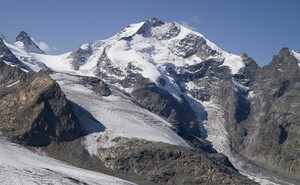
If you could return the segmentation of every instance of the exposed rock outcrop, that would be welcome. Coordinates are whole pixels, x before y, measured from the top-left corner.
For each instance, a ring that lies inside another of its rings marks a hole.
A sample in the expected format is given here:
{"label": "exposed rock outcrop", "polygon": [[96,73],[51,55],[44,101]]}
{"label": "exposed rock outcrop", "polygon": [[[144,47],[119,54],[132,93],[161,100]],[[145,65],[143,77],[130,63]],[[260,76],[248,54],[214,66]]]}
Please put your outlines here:
{"label": "exposed rock outcrop", "polygon": [[143,179],[160,184],[255,184],[255,183],[243,176],[233,169],[214,162],[205,155],[186,148],[160,143],[153,143],[145,141],[133,140],[123,138],[119,138],[117,141],[117,146],[112,148],[98,150],[98,156],[106,167],[110,168],[116,171],[120,171],[136,175]]}
{"label": "exposed rock outcrop", "polygon": [[105,173],[129,180],[143,185],[154,184],[190,184],[188,185],[197,184],[257,184],[242,175],[228,164],[221,155],[211,156],[210,157],[203,153],[196,152],[195,150],[183,147],[171,145],[159,142],[151,142],[142,140],[123,138],[117,138],[113,141],[118,143],[112,148],[99,148],[96,156],[89,156],[89,154],[84,148],[80,139],[66,143],[58,143],[54,142],[42,151],[49,153],[49,155],[67,162],[76,166],[86,168]]}
{"label": "exposed rock outcrop", "polygon": [[81,77],[82,80],[85,86],[86,86],[92,90],[96,92],[102,96],[107,96],[111,95],[112,92],[108,85],[100,79],[99,78],[89,77]]}
{"label": "exposed rock outcrop", "polygon": [[299,94],[300,90],[300,69],[296,59],[287,48],[283,48],[278,55],[275,56],[270,64],[261,69],[255,78],[255,82],[252,87],[253,89],[253,96],[251,99],[251,109],[249,118],[241,122],[248,129],[243,144],[245,146],[242,151],[243,154],[257,163],[280,174],[299,180],[300,170],[300,142],[299,138],[300,134],[300,116],[299,112],[300,108],[300,98]]}
{"label": "exposed rock outcrop", "polygon": [[24,72],[18,68],[10,66],[0,61],[0,82],[1,86],[0,93],[0,116],[1,120],[0,125],[0,129],[3,135],[18,143],[34,146],[47,146],[52,140],[63,141],[68,141],[76,139],[80,136],[80,128],[76,121],[75,116],[70,106],[68,101],[56,82],[50,78],[46,72],[42,71],[32,75]]}
{"label": "exposed rock outcrop", "polygon": [[73,68],[73,69],[78,70],[80,66],[84,65],[86,62],[88,58],[92,53],[93,51],[91,47],[92,46],[87,45],[87,47],[85,48],[79,48],[71,53],[68,58],[69,59],[71,60],[71,64]]}

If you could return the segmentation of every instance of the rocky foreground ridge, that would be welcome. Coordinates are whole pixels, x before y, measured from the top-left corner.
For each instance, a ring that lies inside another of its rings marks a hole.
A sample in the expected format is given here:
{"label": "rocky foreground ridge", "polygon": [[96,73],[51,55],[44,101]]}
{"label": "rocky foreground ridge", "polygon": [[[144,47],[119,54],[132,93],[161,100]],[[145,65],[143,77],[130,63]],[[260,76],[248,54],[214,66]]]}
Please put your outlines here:
{"label": "rocky foreground ridge", "polygon": [[31,146],[47,146],[53,141],[57,141],[61,142],[74,140],[80,136],[80,128],[73,111],[67,99],[57,83],[49,77],[48,73],[41,71],[34,74],[30,74],[23,71],[19,68],[10,66],[1,61],[0,62],[0,86],[1,84],[0,114],[1,120],[0,125],[0,129],[3,135],[18,143],[19,143]]}

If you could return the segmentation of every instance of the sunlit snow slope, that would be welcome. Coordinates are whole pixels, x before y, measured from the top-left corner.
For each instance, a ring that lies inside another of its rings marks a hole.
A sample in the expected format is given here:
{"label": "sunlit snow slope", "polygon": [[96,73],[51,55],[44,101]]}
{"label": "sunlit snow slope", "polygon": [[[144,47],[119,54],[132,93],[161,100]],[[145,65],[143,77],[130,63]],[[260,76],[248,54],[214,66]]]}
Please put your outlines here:
{"label": "sunlit snow slope", "polygon": [[19,145],[8,142],[6,139],[0,136],[0,184],[2,185],[23,184],[21,185],[42,184],[82,184],[115,185],[125,185],[134,184],[120,179],[114,177],[99,173],[78,168],[68,165],[47,156],[39,155],[24,148]]}

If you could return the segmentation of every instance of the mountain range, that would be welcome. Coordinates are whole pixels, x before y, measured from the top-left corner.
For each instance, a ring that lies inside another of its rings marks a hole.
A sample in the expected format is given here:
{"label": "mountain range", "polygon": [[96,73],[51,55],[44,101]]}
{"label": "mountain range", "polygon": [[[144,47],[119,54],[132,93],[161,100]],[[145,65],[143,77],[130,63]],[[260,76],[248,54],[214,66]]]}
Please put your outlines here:
{"label": "mountain range", "polygon": [[[81,45],[77,50],[59,55],[48,55],[38,47],[26,32],[22,31],[13,43],[1,36],[0,41],[0,128],[3,137],[0,147],[20,152],[17,156],[37,159],[40,166],[32,167],[28,164],[32,173],[36,173],[45,166],[49,166],[49,172],[59,174],[52,183],[69,184],[79,183],[100,184],[104,174],[99,175],[100,180],[88,181],[86,176],[78,178],[65,173],[65,169],[74,167],[53,168],[54,162],[46,162],[53,159],[41,159],[41,154],[60,160],[74,166],[114,176],[107,181],[117,184],[135,183],[140,184],[257,184],[297,184],[300,180],[300,95],[300,53],[283,47],[269,64],[260,68],[253,59],[245,53],[238,55],[223,50],[200,34],[174,22],[163,22],[154,17],[144,22],[130,25],[110,38]],[[7,174],[2,177],[7,184],[16,183],[30,184],[35,179],[38,183],[38,177],[25,178],[24,174],[26,170],[20,167],[19,173],[24,177],[20,181],[10,178],[9,171],[12,164],[0,162],[0,167],[6,170]],[[7,154],[1,153],[0,158],[8,160]],[[27,148],[16,149],[20,144]],[[11,142],[19,144],[14,146]],[[89,175],[96,172],[85,173]]]}

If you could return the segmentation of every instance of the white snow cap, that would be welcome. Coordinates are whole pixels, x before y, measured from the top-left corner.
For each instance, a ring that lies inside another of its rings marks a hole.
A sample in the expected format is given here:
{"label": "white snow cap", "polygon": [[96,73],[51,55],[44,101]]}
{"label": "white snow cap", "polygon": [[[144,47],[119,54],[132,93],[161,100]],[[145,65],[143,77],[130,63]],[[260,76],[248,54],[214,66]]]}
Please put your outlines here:
{"label": "white snow cap", "polygon": [[[80,65],[78,70],[74,70],[70,64],[72,61],[71,57],[56,57],[48,55],[51,62],[43,62],[41,59],[47,58],[44,52],[30,38],[27,33],[22,31],[17,38],[12,51],[18,51],[15,47],[19,48],[22,52],[18,52],[16,55],[20,60],[30,66],[35,64],[22,59],[24,55],[19,53],[25,53],[27,59],[35,58],[40,63],[33,68],[38,69],[44,68],[39,64],[43,63],[49,68],[55,71],[60,72],[72,71],[72,73],[93,75],[93,71],[97,68],[97,64],[102,53],[105,47],[107,56],[114,67],[120,69],[124,75],[127,75],[129,66],[134,66],[140,71],[133,71],[140,73],[143,77],[147,78],[156,83],[160,77],[168,79],[168,70],[170,67],[179,72],[185,69],[185,66],[194,65],[208,59],[213,59],[221,63],[219,65],[228,66],[231,70],[232,74],[238,73],[240,69],[244,67],[244,63],[240,56],[222,50],[218,46],[207,39],[201,34],[187,28],[176,22],[165,22],[161,21],[156,18],[151,18],[143,22],[132,24],[107,40],[96,41],[92,43],[82,45],[81,48],[84,49],[91,48],[91,52]],[[201,56],[196,52],[200,49],[209,54]]]}
{"label": "white snow cap", "polygon": [[[163,22],[155,18],[151,18],[145,22],[130,25],[122,31],[117,34],[106,41],[110,46],[107,50],[107,55],[115,67],[119,69],[125,74],[126,74],[129,65],[133,65],[141,69],[141,73],[145,78],[149,78],[152,82],[157,82],[157,79],[166,71],[161,71],[167,66],[173,66],[176,70],[180,70],[188,65],[193,65],[207,59],[214,59],[223,63],[224,66],[228,66],[235,75],[238,71],[245,66],[241,57],[237,55],[221,50],[217,45],[208,40],[201,34],[191,30],[175,22]],[[187,56],[187,53],[196,49],[195,47],[200,47],[204,50],[213,51],[212,54],[205,58],[201,58],[194,54]],[[193,45],[194,39],[203,39],[203,46]],[[185,45],[182,44],[185,39],[193,39]]]}

